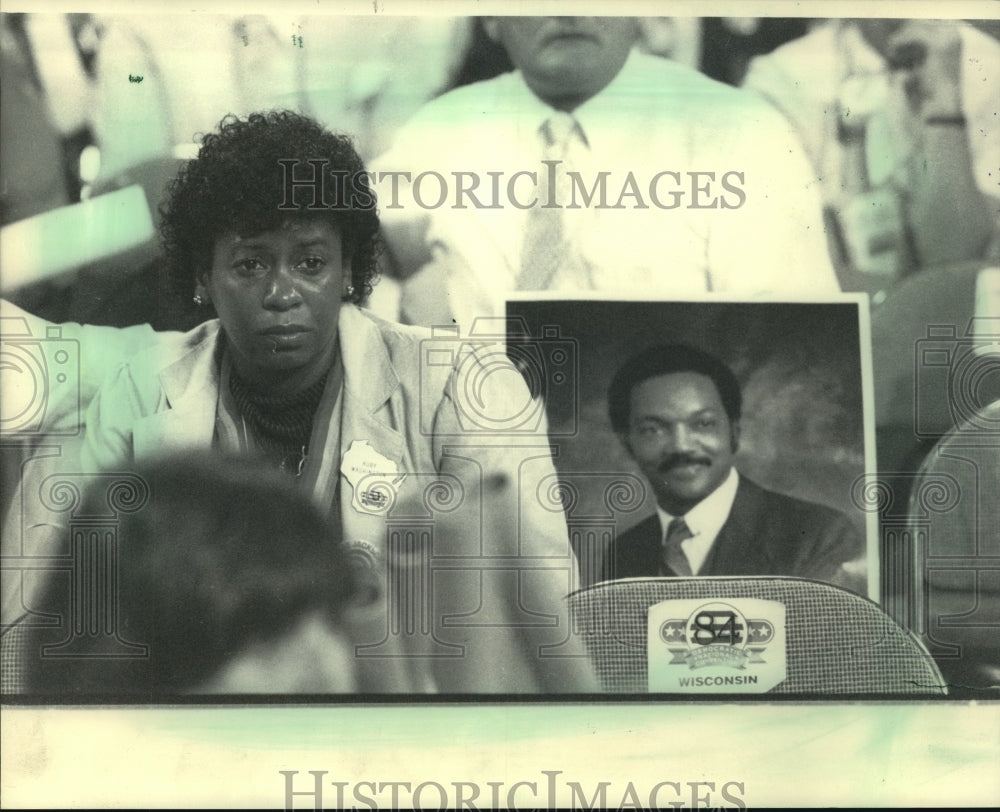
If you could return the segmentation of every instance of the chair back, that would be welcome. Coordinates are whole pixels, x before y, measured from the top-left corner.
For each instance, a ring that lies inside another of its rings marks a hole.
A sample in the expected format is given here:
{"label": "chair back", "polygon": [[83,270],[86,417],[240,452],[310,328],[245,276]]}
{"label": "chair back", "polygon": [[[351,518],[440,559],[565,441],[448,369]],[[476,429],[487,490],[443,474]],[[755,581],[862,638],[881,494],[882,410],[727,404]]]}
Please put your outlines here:
{"label": "chair back", "polygon": [[[902,595],[900,619],[924,642],[958,696],[996,699],[1000,692],[1000,538],[1000,399],[976,411],[944,436],[927,457],[913,482],[906,528],[898,547],[899,571],[910,576],[912,582],[899,584]],[[1000,354],[992,353],[970,359],[968,372],[977,375],[1000,368]]]}
{"label": "chair back", "polygon": [[767,694],[825,695],[946,694],[946,688],[935,663],[918,639],[866,598],[828,584],[789,577],[694,577],[690,578],[634,578],[603,582],[571,594],[568,598],[573,626],[587,645],[604,691],[612,693],[646,693],[649,689],[647,623],[650,606],[672,599],[722,600],[759,599],[782,603],[785,611],[786,677]]}
{"label": "chair back", "polygon": [[0,633],[0,695],[7,696],[22,693],[25,689],[25,675],[26,665],[25,648],[27,644],[27,626],[20,621],[2,629]]}

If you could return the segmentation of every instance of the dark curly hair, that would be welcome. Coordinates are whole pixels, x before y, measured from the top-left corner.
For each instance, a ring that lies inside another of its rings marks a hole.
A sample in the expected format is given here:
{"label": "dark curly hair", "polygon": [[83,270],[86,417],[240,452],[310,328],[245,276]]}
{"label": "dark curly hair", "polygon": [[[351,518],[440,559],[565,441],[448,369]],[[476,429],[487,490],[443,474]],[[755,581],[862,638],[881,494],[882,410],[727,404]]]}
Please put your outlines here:
{"label": "dark curly hair", "polygon": [[[161,208],[161,236],[169,273],[177,290],[189,296],[197,277],[210,269],[216,239],[227,232],[248,236],[276,229],[290,218],[312,218],[327,222],[339,232],[345,255],[350,255],[352,294],[344,299],[358,304],[369,294],[376,278],[376,259],[381,246],[375,195],[362,161],[348,136],[329,132],[312,119],[289,110],[250,114],[245,121],[229,114],[220,123],[218,131],[204,136],[198,156],[186,165],[168,187],[167,201]],[[313,190],[301,182],[293,191],[290,201],[286,201],[286,171],[292,171],[296,181],[313,178],[312,172],[322,171],[325,206],[314,200]]]}
{"label": "dark curly hair", "polygon": [[629,430],[631,399],[633,389],[645,380],[662,375],[684,372],[693,372],[707,376],[713,381],[730,422],[735,423],[740,420],[742,409],[742,396],[739,384],[732,370],[718,358],[695,347],[679,343],[651,346],[630,357],[616,373],[610,385],[608,395],[609,414],[613,430],[619,434],[627,434]]}

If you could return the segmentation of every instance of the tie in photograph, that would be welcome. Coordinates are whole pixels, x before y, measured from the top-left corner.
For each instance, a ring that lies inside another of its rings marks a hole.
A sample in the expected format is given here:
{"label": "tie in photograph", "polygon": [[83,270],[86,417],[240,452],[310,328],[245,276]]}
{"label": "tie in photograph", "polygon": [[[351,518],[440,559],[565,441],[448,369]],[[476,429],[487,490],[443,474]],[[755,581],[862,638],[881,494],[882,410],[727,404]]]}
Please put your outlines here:
{"label": "tie in photograph", "polygon": [[681,546],[682,542],[694,536],[682,517],[672,519],[668,526],[663,548],[663,563],[667,570],[680,577],[693,575],[690,564]]}
{"label": "tie in photograph", "polygon": [[[550,188],[551,169],[549,164],[540,164],[538,171],[537,204],[529,210],[521,259],[521,269],[516,286],[519,290],[543,290],[548,288],[559,267],[571,250],[567,243],[562,211],[568,200],[567,158],[571,138],[582,138],[576,119],[568,113],[557,111],[546,120],[539,129],[543,144],[543,160],[560,162],[555,169],[556,190]],[[555,206],[545,206],[554,202]]]}

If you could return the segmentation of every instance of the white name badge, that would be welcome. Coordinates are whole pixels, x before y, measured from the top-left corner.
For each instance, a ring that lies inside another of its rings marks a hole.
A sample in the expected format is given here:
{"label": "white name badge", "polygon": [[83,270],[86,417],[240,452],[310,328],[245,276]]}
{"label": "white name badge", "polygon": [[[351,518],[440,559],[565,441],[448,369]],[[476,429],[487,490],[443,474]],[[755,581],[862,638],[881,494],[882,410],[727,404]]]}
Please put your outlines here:
{"label": "white name badge", "polygon": [[368,440],[354,440],[342,459],[341,471],[353,489],[352,507],[360,512],[376,514],[386,513],[395,501],[398,488],[406,474],[399,474],[397,464],[371,447]]}
{"label": "white name badge", "polygon": [[665,601],[651,606],[648,613],[648,687],[650,692],[689,693],[763,693],[780,684],[786,677],[786,607],[777,601],[743,598],[722,599],[682,599]]}

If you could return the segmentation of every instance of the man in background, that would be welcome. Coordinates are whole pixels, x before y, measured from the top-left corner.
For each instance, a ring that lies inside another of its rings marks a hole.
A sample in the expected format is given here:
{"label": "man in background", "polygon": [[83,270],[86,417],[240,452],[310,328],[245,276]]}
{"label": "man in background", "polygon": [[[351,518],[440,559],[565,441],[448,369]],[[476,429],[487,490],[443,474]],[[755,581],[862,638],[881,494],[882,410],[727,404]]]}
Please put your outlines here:
{"label": "man in background", "polygon": [[[512,290],[613,291],[647,298],[719,292],[748,296],[838,291],[822,232],[821,205],[808,164],[789,125],[760,99],[709,79],[691,68],[634,50],[638,26],[633,18],[547,17],[487,18],[485,31],[504,46],[517,70],[451,91],[426,105],[398,132],[392,148],[375,162],[384,231],[398,276],[407,279],[402,304],[404,318],[415,323],[468,322],[477,315],[502,315],[505,295]],[[751,249],[757,261],[749,269],[744,258]]]}

